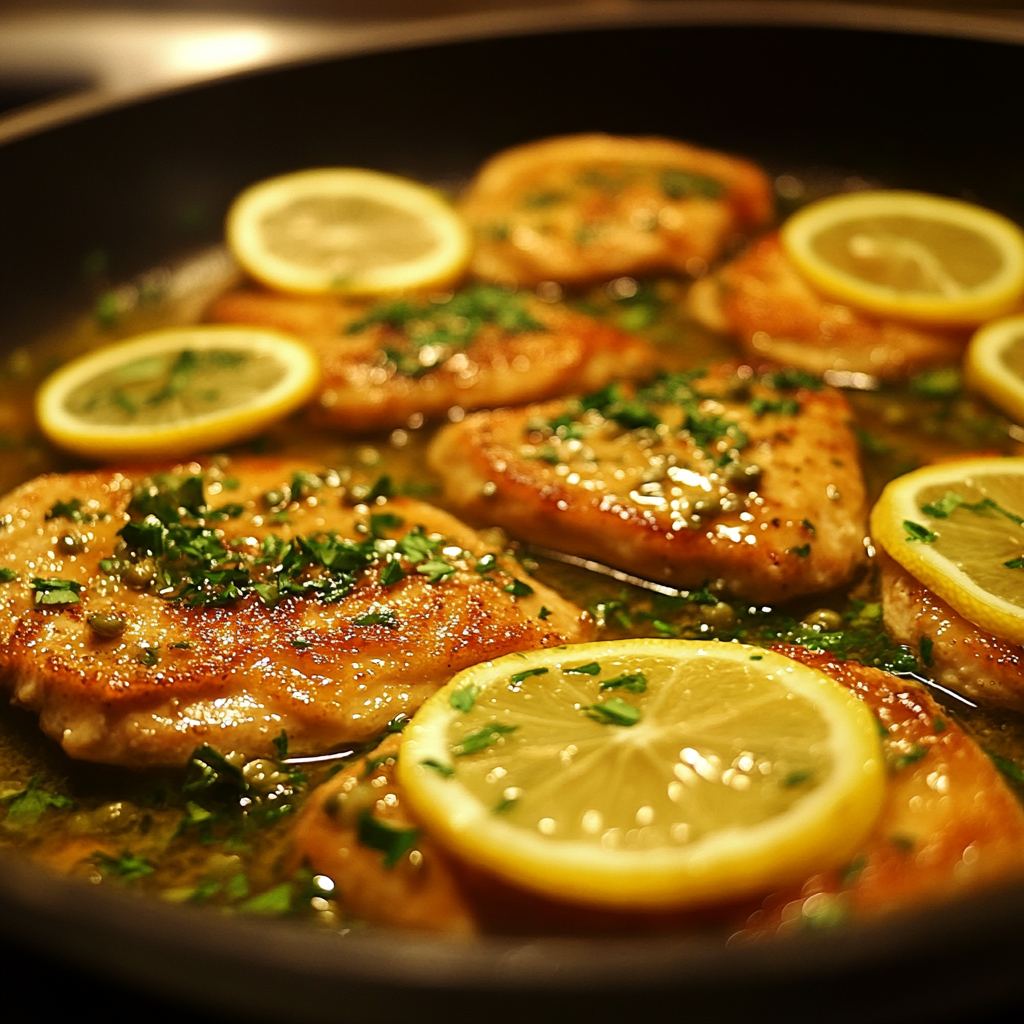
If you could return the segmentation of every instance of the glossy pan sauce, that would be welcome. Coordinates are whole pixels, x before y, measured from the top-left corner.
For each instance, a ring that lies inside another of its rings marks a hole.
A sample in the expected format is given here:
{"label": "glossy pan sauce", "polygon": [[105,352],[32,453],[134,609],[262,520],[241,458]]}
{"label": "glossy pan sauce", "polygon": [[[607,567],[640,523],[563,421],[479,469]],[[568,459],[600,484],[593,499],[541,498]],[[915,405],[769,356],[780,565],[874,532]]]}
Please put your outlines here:
{"label": "glossy pan sauce", "polygon": [[[73,761],[39,732],[35,716],[4,705],[0,709],[0,796],[10,807],[0,826],[0,845],[17,847],[29,858],[103,885],[127,885],[170,901],[203,903],[256,914],[305,916],[335,928],[359,923],[337,900],[330,881],[288,862],[290,826],[308,793],[368,748],[294,762],[282,749],[279,763],[264,759],[243,766],[248,783],[272,775],[279,783],[272,798],[256,795],[244,814],[225,780],[224,812],[211,814],[189,799],[196,770],[136,772]],[[927,680],[927,669],[912,650],[894,643],[883,633],[875,565],[843,592],[820,594],[775,608],[738,601],[701,604],[656,594],[603,574],[560,563],[520,545],[516,551],[535,576],[592,613],[599,639],[639,636],[715,637],[756,643],[789,642]],[[0,378],[0,494],[41,473],[79,468],[82,464],[48,445],[33,427],[32,394],[45,375],[68,358],[140,330],[194,319],[207,302],[232,284],[237,273],[222,250],[208,250],[175,267],[159,269],[99,296],[94,309],[59,331],[9,355]],[[869,496],[873,501],[887,480],[914,467],[962,452],[1020,454],[1021,432],[983,400],[965,391],[957,367],[927,371],[899,386],[860,380],[847,393],[855,411]],[[622,279],[566,296],[582,309],[652,341],[667,369],[684,370],[737,354],[735,343],[695,323],[684,311],[687,286],[673,279]],[[424,455],[433,432],[430,423],[352,440],[312,426],[300,414],[240,448],[237,452],[294,455],[330,466],[347,466],[369,485],[386,475],[398,486],[428,496],[441,493]],[[1024,722],[1011,712],[985,710],[933,686],[931,693],[996,760],[1013,786],[1024,796]],[[776,180],[781,207],[801,179],[785,174]],[[806,189],[808,194],[834,190],[834,183]]]}

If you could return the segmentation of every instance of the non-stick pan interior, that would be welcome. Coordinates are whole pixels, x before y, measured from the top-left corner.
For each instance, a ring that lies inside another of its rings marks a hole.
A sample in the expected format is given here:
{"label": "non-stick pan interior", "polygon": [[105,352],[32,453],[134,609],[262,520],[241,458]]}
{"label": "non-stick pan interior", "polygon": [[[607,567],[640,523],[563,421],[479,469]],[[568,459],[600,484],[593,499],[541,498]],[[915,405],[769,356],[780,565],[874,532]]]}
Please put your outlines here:
{"label": "non-stick pan interior", "polygon": [[[100,253],[108,279],[120,280],[219,238],[224,209],[240,187],[269,174],[316,165],[367,165],[441,183],[462,181],[485,156],[510,144],[550,134],[588,130],[669,135],[750,156],[777,173],[815,169],[974,199],[1024,222],[1024,131],[1003,111],[1024,92],[1024,49],[1008,44],[863,31],[669,25],[472,41],[368,55],[241,78],[116,109],[0,148],[0,347],[11,348],[93,300]],[[82,891],[17,864],[0,879],[3,923],[21,939],[102,971],[213,1005],[235,1007],[251,1019],[428,1020],[476,1015],[498,1020],[693,1013],[706,1020],[939,1020],[954,1011],[1019,994],[1020,921],[1024,893],[1013,889],[876,928],[845,929],[750,951],[689,938],[622,942],[495,942],[470,947],[370,933],[342,937],[208,917]]]}

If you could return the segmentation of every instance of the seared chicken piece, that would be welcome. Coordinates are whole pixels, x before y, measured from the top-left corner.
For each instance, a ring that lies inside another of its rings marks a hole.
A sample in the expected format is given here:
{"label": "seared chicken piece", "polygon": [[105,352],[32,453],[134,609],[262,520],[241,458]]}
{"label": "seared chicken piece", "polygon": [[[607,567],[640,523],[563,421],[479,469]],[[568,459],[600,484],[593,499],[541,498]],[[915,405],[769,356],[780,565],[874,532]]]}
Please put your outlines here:
{"label": "seared chicken piece", "polygon": [[774,211],[770,185],[763,171],[749,162],[663,138],[584,134],[546,139],[506,150],[484,164],[462,200],[461,210],[475,231],[476,246],[471,268],[480,278],[520,286],[547,280],[571,284],[665,270],[699,277],[733,239],[769,221]]}
{"label": "seared chicken piece", "polygon": [[[394,773],[395,737],[315,791],[304,809],[294,833],[295,859],[334,879],[343,908],[367,921],[459,934],[469,931],[530,932],[553,930],[574,932],[666,930],[709,920],[732,926],[745,938],[853,917],[862,919],[944,899],[1024,873],[1024,811],[988,758],[921,688],[878,670],[795,647],[778,647],[783,654],[821,669],[862,698],[879,718],[890,773],[882,811],[862,850],[842,869],[814,875],[799,886],[767,895],[755,905],[708,908],[700,912],[632,915],[565,906],[522,891],[453,859],[428,833],[421,831]],[[365,844],[368,818],[394,829],[405,841],[389,853]]]}
{"label": "seared chicken piece", "polygon": [[707,372],[669,375],[638,391],[616,385],[583,399],[562,400],[520,409],[479,413],[440,430],[428,453],[432,465],[444,478],[447,501],[473,522],[501,526],[517,536],[561,551],[592,558],[649,579],[693,589],[717,579],[728,592],[769,603],[832,588],[848,581],[864,559],[865,493],[846,399],[810,378],[787,371],[757,373],[749,366],[725,362]]}
{"label": "seared chicken piece", "polygon": [[540,584],[528,583],[522,569],[453,517],[418,500],[376,497],[370,486],[345,490],[338,473],[287,460],[248,458],[205,470],[196,463],[156,470],[126,468],[39,477],[0,501],[0,566],[7,581],[0,583],[0,674],[17,704],[38,712],[42,729],[75,758],[132,766],[183,764],[201,743],[251,756],[271,754],[273,739],[285,730],[294,753],[312,753],[376,736],[392,718],[409,713],[456,671],[490,657],[587,638],[589,625],[580,610]]}
{"label": "seared chicken piece", "polygon": [[438,418],[455,406],[467,410],[525,403],[602,386],[614,377],[641,378],[651,374],[656,354],[646,342],[559,304],[544,303],[529,293],[512,293],[490,286],[477,286],[436,301],[403,299],[387,301],[369,308],[334,298],[300,297],[250,290],[227,293],[212,305],[209,316],[216,321],[276,327],[304,338],[316,352],[322,367],[321,391],[313,412],[316,419],[351,433],[405,426],[412,416]]}
{"label": "seared chicken piece", "polygon": [[885,379],[902,379],[927,368],[959,362],[970,332],[917,325],[877,317],[823,297],[802,278],[781,247],[777,233],[755,242],[748,251],[690,289],[689,311],[710,328],[735,335],[751,357],[766,358],[820,375],[830,370],[862,373]]}
{"label": "seared chicken piece", "polygon": [[939,684],[981,703],[1024,711],[1024,647],[996,636],[976,626],[961,615],[885,553],[880,551],[883,614],[886,628],[895,639],[919,651],[924,640],[931,641],[928,671]]}

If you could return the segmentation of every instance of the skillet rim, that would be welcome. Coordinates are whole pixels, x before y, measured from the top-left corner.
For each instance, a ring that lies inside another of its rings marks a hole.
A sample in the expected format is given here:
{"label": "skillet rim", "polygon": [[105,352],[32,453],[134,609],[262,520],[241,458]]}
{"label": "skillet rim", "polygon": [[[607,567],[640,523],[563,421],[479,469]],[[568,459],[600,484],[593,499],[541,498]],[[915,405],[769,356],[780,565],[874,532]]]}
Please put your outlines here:
{"label": "skillet rim", "polygon": [[[952,950],[983,957],[992,948],[1024,950],[1017,932],[1024,915],[1024,882],[1009,883],[875,921],[753,945],[734,946],[701,935],[567,939],[486,937],[469,943],[379,929],[347,935],[317,931],[307,925],[226,917],[198,909],[171,906],[124,892],[94,889],[79,880],[58,876],[5,850],[0,853],[0,930],[108,976],[170,993],[185,984],[189,995],[223,1007],[269,1011],[275,981],[327,983],[333,996],[356,988],[372,1008],[384,985],[398,986],[395,992],[442,995],[456,991],[540,993],[637,993],[638,986],[681,994],[722,984],[802,984],[851,978],[911,949],[915,963]],[[815,28],[968,39],[1024,45],[1024,21],[940,11],[784,0],[664,0],[641,7],[563,8],[453,17],[375,27],[350,46],[201,83],[113,95],[97,91],[38,105],[0,120],[0,146],[150,99],[297,66],[456,42],[633,27],[688,26]],[[321,998],[302,1008],[302,1019],[326,1019],[334,1014]],[[225,977],[248,976],[248,990],[224,985]],[[193,973],[181,977],[183,954]],[[112,964],[111,951],[120,951],[126,959]]]}

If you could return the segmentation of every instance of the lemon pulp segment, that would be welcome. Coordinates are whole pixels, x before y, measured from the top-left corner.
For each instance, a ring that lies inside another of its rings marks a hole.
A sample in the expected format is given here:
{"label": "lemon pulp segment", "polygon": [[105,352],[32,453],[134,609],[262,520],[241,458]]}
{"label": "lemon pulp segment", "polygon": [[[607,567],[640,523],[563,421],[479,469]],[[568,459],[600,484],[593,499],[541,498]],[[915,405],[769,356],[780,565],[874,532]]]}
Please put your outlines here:
{"label": "lemon pulp segment", "polygon": [[36,408],[41,428],[54,443],[81,454],[99,458],[150,456],[174,457],[239,441],[256,433],[293,411],[311,396],[319,380],[319,368],[313,353],[298,339],[263,328],[209,326],[177,328],[155,331],[91,352],[59,369],[44,382],[37,395]]}
{"label": "lemon pulp segment", "polygon": [[507,657],[466,670],[426,703],[405,732],[398,769],[415,813],[456,854],[515,883],[554,897],[605,907],[676,908],[746,895],[841,862],[852,853],[879,811],[883,782],[878,736],[871,714],[855,696],[820,672],[772,652],[739,644],[662,640],[631,640],[579,645]]}
{"label": "lemon pulp segment", "polygon": [[1016,643],[1024,643],[1024,458],[984,458],[937,464],[914,471],[889,483],[872,512],[871,527],[873,536],[889,555],[975,625]]}
{"label": "lemon pulp segment", "polygon": [[1024,292],[1024,233],[1008,219],[969,203],[920,193],[891,191],[871,191],[827,198],[808,205],[788,219],[781,229],[782,246],[803,275],[826,295],[875,313],[919,322],[956,325],[975,325],[1010,310]]}
{"label": "lemon pulp segment", "polygon": [[326,168],[298,172],[260,182],[240,194],[227,213],[226,239],[234,255],[250,274],[271,287],[295,293],[369,295],[453,284],[468,264],[471,242],[467,226],[439,193],[418,183],[380,172],[350,168]]}
{"label": "lemon pulp segment", "polygon": [[1019,423],[1024,423],[1024,315],[1002,318],[985,325],[971,339],[965,361],[966,376],[969,382]]}

